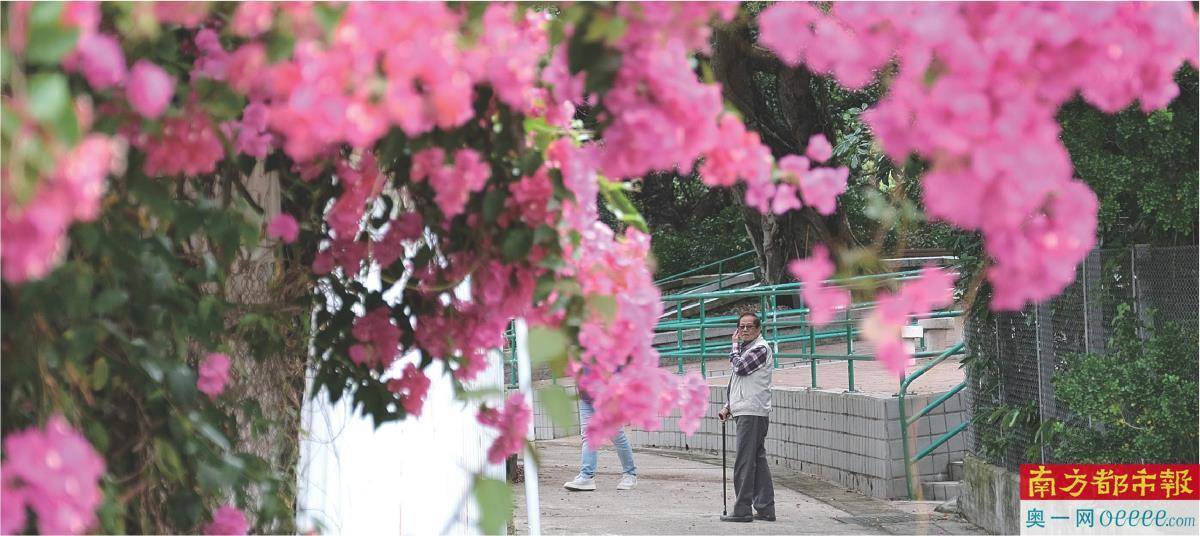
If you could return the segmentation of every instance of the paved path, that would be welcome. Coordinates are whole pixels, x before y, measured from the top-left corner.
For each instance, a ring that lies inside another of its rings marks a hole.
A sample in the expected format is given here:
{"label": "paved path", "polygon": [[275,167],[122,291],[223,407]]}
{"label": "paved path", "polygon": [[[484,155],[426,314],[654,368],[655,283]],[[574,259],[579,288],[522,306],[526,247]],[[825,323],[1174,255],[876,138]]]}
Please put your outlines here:
{"label": "paved path", "polygon": [[[567,492],[561,485],[575,476],[579,465],[579,438],[567,438],[536,442],[541,464],[539,469],[542,531],[547,534],[973,534],[984,533],[956,516],[932,512],[934,503],[890,502],[870,498],[779,466],[772,466],[778,522],[720,523],[722,474],[719,454],[677,452],[657,449],[634,449],[640,479],[635,490],[617,491],[615,487],[620,477],[619,461],[610,446],[600,454],[596,492]],[[515,533],[527,535],[524,484],[515,485]],[[731,482],[733,459],[729,459],[729,477]],[[732,484],[729,491],[732,509]]]}

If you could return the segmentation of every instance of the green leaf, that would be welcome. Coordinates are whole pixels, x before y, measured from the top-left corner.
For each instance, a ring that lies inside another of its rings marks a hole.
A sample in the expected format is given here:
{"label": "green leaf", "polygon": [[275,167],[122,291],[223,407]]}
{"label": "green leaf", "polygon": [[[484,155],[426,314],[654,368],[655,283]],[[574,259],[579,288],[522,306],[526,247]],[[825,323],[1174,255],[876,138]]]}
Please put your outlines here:
{"label": "green leaf", "polygon": [[504,480],[488,479],[477,476],[474,487],[474,495],[480,510],[479,527],[484,534],[499,534],[505,532],[507,521],[512,517],[513,504],[512,491]]}
{"label": "green leaf", "polygon": [[180,481],[184,476],[185,470],[180,455],[173,445],[162,437],[157,437],[154,441],[154,448],[157,467],[167,476],[176,481]]}
{"label": "green leaf", "polygon": [[464,401],[486,400],[502,398],[506,393],[504,389],[493,387],[485,387],[487,388],[467,389],[461,390],[456,393],[456,399]]}
{"label": "green leaf", "polygon": [[326,2],[319,2],[314,4],[313,12],[319,24],[327,35],[331,34],[341,20],[344,10],[344,6],[331,4]]}
{"label": "green leaf", "polygon": [[54,73],[39,73],[30,78],[29,85],[29,111],[31,116],[43,123],[53,123],[71,109],[71,97],[66,77],[61,73]]}
{"label": "green leaf", "polygon": [[79,31],[75,28],[69,28],[62,26],[59,20],[63,6],[62,2],[38,2],[32,7],[29,17],[29,41],[26,47],[26,60],[33,64],[38,65],[55,66],[61,61],[62,57],[74,49],[79,37]]}
{"label": "green leaf", "polygon": [[533,245],[533,231],[525,227],[512,228],[504,239],[501,249],[503,257],[506,262],[513,262],[526,257]]}
{"label": "green leaf", "polygon": [[196,386],[197,376],[196,372],[185,364],[179,363],[170,372],[167,377],[167,384],[172,394],[179,402],[186,403],[190,403],[195,397],[198,391]]}
{"label": "green leaf", "polygon": [[492,189],[485,194],[483,203],[482,212],[484,222],[489,224],[494,223],[502,210],[504,206],[506,195],[505,191],[501,189]]}
{"label": "green leaf", "polygon": [[125,304],[128,300],[128,293],[122,290],[116,289],[110,289],[100,293],[93,301],[93,309],[96,314],[103,315]]}
{"label": "green leaf", "polygon": [[28,22],[31,27],[51,25],[58,23],[64,6],[63,2],[57,1],[50,1],[46,2],[38,2],[34,3],[28,15]]}
{"label": "green leaf", "polygon": [[193,414],[193,419],[199,432],[206,438],[224,451],[228,451],[232,448],[229,440],[221,432],[208,422],[201,420],[198,414]]}
{"label": "green leaf", "polygon": [[267,47],[268,60],[272,63],[279,62],[290,58],[293,52],[295,44],[295,37],[289,33],[283,32],[278,32],[273,35],[273,37],[268,40]]}
{"label": "green leaf", "polygon": [[555,425],[561,427],[571,427],[576,424],[577,408],[572,397],[559,385],[551,384],[538,390],[539,401],[550,415]]}
{"label": "green leaf", "polygon": [[91,386],[94,391],[98,391],[104,388],[107,384],[109,378],[110,372],[107,360],[102,357],[97,359],[93,366],[93,369],[91,375]]}
{"label": "green leaf", "polygon": [[593,295],[587,298],[587,302],[589,309],[600,312],[609,322],[615,317],[616,301],[614,297],[610,296]]}
{"label": "green leaf", "polygon": [[559,329],[539,326],[529,329],[528,341],[531,363],[535,366],[545,363],[564,362],[567,358],[567,349],[569,340],[565,333]]}
{"label": "green leaf", "polygon": [[156,382],[161,382],[165,376],[165,374],[160,363],[156,360],[152,359],[140,359],[139,364],[152,380]]}

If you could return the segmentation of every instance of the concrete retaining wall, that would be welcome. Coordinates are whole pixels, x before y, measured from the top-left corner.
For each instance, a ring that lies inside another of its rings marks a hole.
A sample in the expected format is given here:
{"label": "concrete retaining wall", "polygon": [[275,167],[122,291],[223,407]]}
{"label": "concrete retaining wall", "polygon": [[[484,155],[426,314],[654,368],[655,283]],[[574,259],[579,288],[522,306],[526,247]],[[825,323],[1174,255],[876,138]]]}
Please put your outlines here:
{"label": "concrete retaining wall", "polygon": [[[897,398],[822,390],[777,388],[773,390],[771,423],[766,441],[767,454],[775,463],[829,480],[873,497],[888,499],[907,498],[899,420],[899,402]],[[721,448],[721,425],[715,417],[725,398],[725,386],[710,387],[709,411],[695,434],[688,438],[679,430],[677,415],[663,419],[661,430],[626,429],[632,444],[638,446],[719,452]],[[969,418],[960,393],[919,421],[910,448],[911,455],[928,446],[933,438]],[[966,452],[966,435],[960,433],[918,464],[921,481],[947,480],[948,462],[962,459]],[[578,428],[556,428],[538,403],[535,408],[535,438],[546,439],[578,434]],[[909,416],[940,394],[907,396]],[[729,455],[734,456],[736,425],[731,422],[727,427]]]}
{"label": "concrete retaining wall", "polygon": [[964,463],[964,473],[962,494],[959,503],[961,512],[966,519],[991,533],[1002,534],[1017,534],[1021,532],[1019,475],[997,466],[991,465],[973,456],[967,456]]}

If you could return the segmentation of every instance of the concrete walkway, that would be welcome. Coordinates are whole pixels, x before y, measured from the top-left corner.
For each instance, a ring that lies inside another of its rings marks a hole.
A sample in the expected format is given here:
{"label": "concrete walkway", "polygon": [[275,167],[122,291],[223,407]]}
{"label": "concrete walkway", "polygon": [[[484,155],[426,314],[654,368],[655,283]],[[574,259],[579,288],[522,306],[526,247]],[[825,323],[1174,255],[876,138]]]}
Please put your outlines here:
{"label": "concrete walkway", "polygon": [[[726,523],[719,520],[722,508],[722,474],[720,454],[648,449],[634,449],[639,476],[637,489],[618,492],[615,487],[620,478],[620,464],[610,445],[600,452],[596,492],[567,492],[561,485],[575,476],[580,464],[580,442],[578,437],[538,441],[542,533],[551,534],[983,534],[981,530],[953,515],[932,512],[936,503],[890,502],[866,497],[821,480],[777,466],[772,467],[778,522]],[[517,534],[528,534],[523,483],[515,485],[515,529]],[[732,456],[729,462],[729,509],[733,506]]]}

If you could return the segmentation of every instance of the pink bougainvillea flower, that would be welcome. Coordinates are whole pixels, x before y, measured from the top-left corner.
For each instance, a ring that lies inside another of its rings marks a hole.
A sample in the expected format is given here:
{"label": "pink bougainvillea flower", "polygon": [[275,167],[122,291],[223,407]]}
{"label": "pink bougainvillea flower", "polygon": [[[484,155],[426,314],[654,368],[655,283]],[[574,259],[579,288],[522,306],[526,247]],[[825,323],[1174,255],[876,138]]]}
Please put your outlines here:
{"label": "pink bougainvillea flower", "polygon": [[826,168],[814,168],[800,177],[800,191],[805,203],[813,208],[819,213],[825,215],[833,215],[836,211],[836,201],[838,196],[845,191],[847,187],[849,171],[848,167]]}
{"label": "pink bougainvillea flower", "polygon": [[16,205],[8,195],[0,196],[0,211],[3,215],[3,223],[0,227],[0,240],[3,244],[0,255],[4,279],[12,283],[44,277],[61,259],[67,246],[66,233],[74,220],[92,221],[98,216],[105,187],[105,178],[116,160],[112,140],[100,134],[91,134],[60,159],[53,175],[43,182],[31,199],[21,206]]}
{"label": "pink bougainvillea flower", "polygon": [[209,353],[200,364],[197,383],[198,390],[215,400],[224,390],[230,378],[231,361],[228,356],[222,353]]}
{"label": "pink bougainvillea flower", "polygon": [[224,149],[218,137],[210,117],[201,107],[190,103],[182,116],[170,118],[164,121],[161,132],[158,136],[146,140],[143,146],[147,156],[144,165],[146,174],[150,176],[170,176],[183,175],[192,176],[210,173],[216,170],[216,165],[225,155]]}
{"label": "pink bougainvillea flower", "polygon": [[[1060,141],[1055,114],[1063,103],[1077,94],[1106,112],[1115,112],[1140,99],[1144,111],[1166,105],[1180,91],[1171,78],[1181,62],[1200,62],[1197,16],[1185,3],[1112,3],[1100,7],[1068,4],[895,3],[891,4],[836,3],[827,11],[806,3],[780,3],[759,14],[760,42],[790,65],[803,64],[814,72],[832,74],[841,84],[858,89],[872,80],[878,68],[894,60],[899,68],[888,81],[888,93],[862,117],[891,160],[902,161],[915,152],[931,163],[922,189],[928,214],[964,229],[980,231],[994,264],[987,275],[996,291],[992,307],[1007,310],[1052,297],[1073,279],[1075,268],[1095,241],[1095,196],[1073,186],[1071,159]],[[826,184],[806,184],[801,174],[802,197],[824,213],[833,210],[834,177],[823,171]],[[1055,205],[1073,214],[1072,224],[1047,207]]]}
{"label": "pink bougainvillea flower", "polygon": [[805,154],[815,162],[825,162],[832,157],[833,149],[830,143],[823,134],[814,134],[810,139],[806,148]]}
{"label": "pink bougainvillea flower", "polygon": [[901,339],[902,326],[914,315],[923,315],[933,310],[950,305],[953,301],[954,276],[943,268],[925,267],[917,278],[905,282],[897,292],[881,292],[876,297],[876,306],[862,321],[863,337],[874,345],[876,358],[893,374],[902,376],[912,357]]}
{"label": "pink bougainvillea flower", "polygon": [[213,520],[203,528],[204,534],[212,536],[241,535],[247,535],[250,528],[250,524],[243,512],[230,503],[221,507],[213,513]]}
{"label": "pink bougainvillea flower", "polygon": [[398,355],[400,340],[400,329],[393,323],[389,307],[381,306],[355,320],[353,325],[352,332],[355,338],[360,344],[353,345],[350,349],[350,357],[354,363],[372,368],[379,367],[388,368]]}
{"label": "pink bougainvillea flower", "polygon": [[132,108],[141,116],[150,119],[158,118],[171,102],[175,86],[175,80],[162,68],[146,60],[142,59],[135,63],[131,71],[126,90],[126,96]]}
{"label": "pink bougainvillea flower", "polygon": [[431,385],[431,381],[425,374],[423,370],[410,363],[405,367],[404,371],[399,379],[391,379],[387,383],[388,390],[401,397],[401,404],[407,413],[415,417],[419,417],[429,389]]}
{"label": "pink bougainvillea flower", "polygon": [[268,225],[267,230],[267,238],[280,239],[285,243],[292,243],[297,239],[299,232],[299,226],[295,219],[289,214],[281,213],[274,217]]}
{"label": "pink bougainvillea flower", "polygon": [[65,66],[77,67],[93,89],[100,90],[124,83],[127,73],[127,68],[124,55],[120,44],[115,37],[107,34],[95,33],[81,38],[75,52],[64,61]]}
{"label": "pink bougainvillea flower", "polygon": [[488,450],[487,457],[489,463],[500,463],[510,455],[520,452],[523,447],[531,416],[531,412],[522,393],[513,391],[509,396],[501,410],[487,408],[479,412],[477,419],[481,424],[498,430],[500,433]]}
{"label": "pink bougainvillea flower", "polygon": [[847,290],[826,285],[825,281],[835,273],[835,267],[830,258],[827,248],[823,245],[815,245],[809,258],[801,260],[793,260],[789,265],[789,270],[802,284],[801,293],[805,304],[809,310],[809,320],[814,326],[821,327],[832,321],[838,310],[844,311],[850,304],[850,296]]}
{"label": "pink bougainvillea flower", "polygon": [[241,37],[254,38],[270,29],[273,22],[275,3],[262,1],[247,1],[239,4],[235,12],[231,25],[233,32]]}
{"label": "pink bougainvillea flower", "polygon": [[23,489],[15,478],[11,478],[7,469],[0,463],[0,534],[19,534],[24,532],[27,520],[27,500]]}
{"label": "pink bougainvillea flower", "polygon": [[36,514],[38,531],[45,534],[82,534],[96,523],[95,511],[104,497],[98,483],[105,470],[104,460],[84,437],[71,427],[63,417],[55,415],[48,420],[44,429],[30,428],[10,435],[4,439],[5,461],[0,476],[0,499],[3,503],[4,533],[18,533],[25,523],[24,508],[29,506]]}
{"label": "pink bougainvillea flower", "polygon": [[161,23],[172,23],[187,27],[194,27],[200,25],[207,17],[211,7],[208,1],[182,1],[180,2],[157,2],[153,4],[153,14]]}

